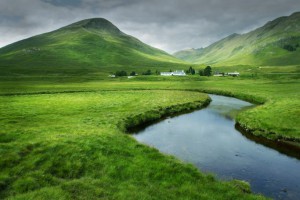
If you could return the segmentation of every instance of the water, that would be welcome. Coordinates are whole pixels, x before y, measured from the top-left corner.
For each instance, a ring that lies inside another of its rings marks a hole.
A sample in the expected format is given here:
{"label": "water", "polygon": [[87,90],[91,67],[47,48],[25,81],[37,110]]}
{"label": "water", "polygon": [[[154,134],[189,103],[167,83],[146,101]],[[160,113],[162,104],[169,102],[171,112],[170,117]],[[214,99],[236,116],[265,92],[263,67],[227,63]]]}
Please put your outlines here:
{"label": "water", "polygon": [[275,150],[264,146],[248,139],[235,129],[235,122],[232,118],[238,111],[247,107],[252,106],[250,103],[233,98],[214,95],[210,95],[213,101],[207,108],[187,114],[164,120],[148,127],[134,135],[137,140],[159,149],[161,152],[174,155],[183,160],[189,162],[194,163],[201,171],[214,173],[221,179],[239,179],[248,181],[251,185],[252,191],[256,193],[260,193],[275,199],[300,199],[300,160],[283,154]]}

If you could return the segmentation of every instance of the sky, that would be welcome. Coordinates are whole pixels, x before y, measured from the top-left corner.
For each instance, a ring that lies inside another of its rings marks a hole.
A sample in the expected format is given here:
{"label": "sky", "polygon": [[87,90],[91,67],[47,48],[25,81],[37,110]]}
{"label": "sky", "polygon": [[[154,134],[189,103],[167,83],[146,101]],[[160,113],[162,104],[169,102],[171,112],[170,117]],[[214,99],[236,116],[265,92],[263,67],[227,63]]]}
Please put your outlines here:
{"label": "sky", "polygon": [[9,44],[35,35],[54,30],[74,22],[85,19],[99,17],[105,18],[110,21],[122,31],[137,38],[143,42],[171,53],[184,49],[205,47],[233,33],[245,33],[261,26],[269,21],[281,16],[287,16],[295,12],[300,11],[300,0],[0,0],[0,48]]}

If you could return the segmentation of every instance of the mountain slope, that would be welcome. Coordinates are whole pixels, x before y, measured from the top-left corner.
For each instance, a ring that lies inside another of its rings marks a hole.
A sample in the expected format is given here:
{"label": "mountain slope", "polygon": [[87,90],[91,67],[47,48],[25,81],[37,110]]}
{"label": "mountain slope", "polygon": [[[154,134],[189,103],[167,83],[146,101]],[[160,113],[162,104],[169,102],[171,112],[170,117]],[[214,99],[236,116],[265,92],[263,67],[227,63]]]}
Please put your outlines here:
{"label": "mountain slope", "polygon": [[203,49],[196,49],[188,53],[185,51],[184,57],[180,56],[184,52],[178,52],[174,54],[177,57],[184,60],[195,63],[215,64],[224,65],[235,65],[239,64],[252,65],[285,65],[300,64],[300,11],[287,17],[281,17],[269,22],[262,27],[245,34],[233,34]]}
{"label": "mountain slope", "polygon": [[118,69],[128,68],[137,69],[145,67],[157,67],[172,65],[175,63],[183,63],[182,61],[172,56],[161,50],[152,47],[143,43],[137,39],[122,32],[110,22],[101,18],[95,18],[78,22],[51,32],[32,37],[9,45],[0,49],[0,70],[1,75],[32,74],[40,75],[41,74],[75,74],[100,73],[114,71]]}
{"label": "mountain slope", "polygon": [[184,50],[174,53],[173,56],[182,60],[190,61],[194,59],[194,58],[199,56],[203,52],[204,48],[195,49],[194,48],[190,49]]}

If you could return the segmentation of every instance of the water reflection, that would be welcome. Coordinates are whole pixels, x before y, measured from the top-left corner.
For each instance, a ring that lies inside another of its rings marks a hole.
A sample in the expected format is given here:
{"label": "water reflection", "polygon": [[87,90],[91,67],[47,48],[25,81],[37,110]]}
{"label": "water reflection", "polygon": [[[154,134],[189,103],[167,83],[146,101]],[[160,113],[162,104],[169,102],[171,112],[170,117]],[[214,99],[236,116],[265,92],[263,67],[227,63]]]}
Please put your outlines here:
{"label": "water reflection", "polygon": [[261,193],[276,199],[300,199],[300,161],[282,154],[275,150],[266,147],[246,138],[234,128],[235,122],[232,118],[237,112],[246,107],[253,106],[250,103],[233,98],[211,95],[212,103],[205,109],[191,113],[172,118],[166,119],[143,130],[134,136],[137,140],[155,147],[165,153],[174,155],[185,161],[194,163],[201,171],[213,172],[219,177],[225,179],[242,179],[250,182],[254,192]]}

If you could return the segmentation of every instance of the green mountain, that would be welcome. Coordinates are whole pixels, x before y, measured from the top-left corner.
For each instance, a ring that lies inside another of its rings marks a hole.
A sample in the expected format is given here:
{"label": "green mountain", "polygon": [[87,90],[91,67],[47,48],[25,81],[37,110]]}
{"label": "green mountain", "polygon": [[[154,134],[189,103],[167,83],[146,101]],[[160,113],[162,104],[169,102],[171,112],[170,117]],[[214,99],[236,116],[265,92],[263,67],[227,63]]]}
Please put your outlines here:
{"label": "green mountain", "polygon": [[177,52],[173,54],[173,56],[182,60],[191,61],[196,57],[198,57],[203,52],[204,48],[198,48],[200,49],[191,48],[193,49],[188,49]]}
{"label": "green mountain", "polygon": [[233,34],[205,48],[181,51],[174,54],[176,57],[189,62],[196,63],[206,64],[229,65],[236,65],[240,64],[247,65],[291,65],[300,63],[300,11],[287,17],[281,17],[269,22],[260,28],[245,34]]}
{"label": "green mountain", "polygon": [[151,69],[162,68],[171,69],[168,67],[177,63],[185,63],[161,50],[152,47],[143,43],[137,39],[122,32],[114,25],[105,19],[99,18],[94,18],[81,21],[67,26],[51,32],[35,36],[9,45],[0,49],[0,75],[49,75],[53,74],[57,75],[88,74],[107,74],[121,69],[142,71],[149,68]]}

